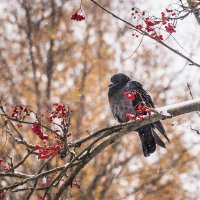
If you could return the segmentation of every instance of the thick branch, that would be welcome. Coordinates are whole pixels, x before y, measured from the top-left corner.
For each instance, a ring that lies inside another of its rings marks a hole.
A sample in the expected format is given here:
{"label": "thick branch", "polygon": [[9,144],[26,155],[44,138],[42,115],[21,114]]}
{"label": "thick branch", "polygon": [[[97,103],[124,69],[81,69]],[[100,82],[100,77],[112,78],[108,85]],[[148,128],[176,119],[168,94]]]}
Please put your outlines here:
{"label": "thick branch", "polygon": [[[157,121],[175,117],[181,115],[192,112],[200,110],[200,98],[198,99],[191,100],[176,104],[164,107],[161,108],[156,110],[156,113],[149,117],[147,117],[142,121],[131,121],[127,123],[123,124],[120,125],[125,128],[123,128],[123,129],[117,132],[116,132],[111,136],[95,147],[88,153],[83,157],[82,158],[82,163],[76,167],[67,180],[62,184],[60,188],[57,192],[54,197],[54,200],[55,200],[59,199],[65,189],[70,185],[71,185],[72,181],[77,175],[84,167],[89,162],[106,148],[123,136],[128,133],[137,129],[143,126]],[[118,126],[113,126],[113,129],[120,126],[116,125]]]}
{"label": "thick branch", "polygon": [[[131,121],[127,123],[121,124],[115,126],[111,126],[100,130],[86,137],[68,144],[68,148],[84,143],[89,140],[93,139],[84,149],[69,162],[64,165],[65,166],[55,168],[48,171],[45,171],[35,175],[28,175],[16,172],[8,172],[8,171],[0,173],[0,176],[5,177],[16,177],[22,179],[24,179],[19,182],[15,182],[14,184],[0,188],[0,192],[7,190],[11,190],[23,185],[30,181],[37,181],[46,175],[54,173],[56,171],[61,171],[58,175],[47,188],[50,189],[56,181],[58,181],[66,174],[68,169],[71,168],[72,172],[68,175],[66,180],[62,184],[59,188],[57,193],[55,195],[54,199],[59,199],[65,189],[72,184],[72,182],[79,172],[94,158],[106,148],[126,134],[139,128],[145,125],[155,122],[159,120],[163,120],[169,118],[173,118],[173,117],[200,110],[200,97],[199,99],[195,99],[188,101],[164,107],[154,110],[154,114],[150,116],[145,117],[145,119],[141,121]],[[33,188],[35,189],[35,185]]]}

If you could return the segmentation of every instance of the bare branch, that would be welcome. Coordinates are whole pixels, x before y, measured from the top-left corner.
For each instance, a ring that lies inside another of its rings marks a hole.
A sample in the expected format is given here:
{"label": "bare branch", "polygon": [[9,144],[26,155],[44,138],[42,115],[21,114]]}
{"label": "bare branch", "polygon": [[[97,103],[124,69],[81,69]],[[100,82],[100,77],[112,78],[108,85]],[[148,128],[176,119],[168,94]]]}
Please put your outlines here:
{"label": "bare branch", "polygon": [[[194,99],[191,89],[190,85],[189,84],[188,82],[187,84],[187,88],[188,86],[189,93],[192,99]],[[200,117],[200,113],[198,112],[196,112],[199,117]]]}
{"label": "bare branch", "polygon": [[25,13],[27,29],[26,32],[28,40],[29,46],[29,52],[31,63],[34,79],[35,95],[36,95],[38,112],[40,113],[41,106],[40,101],[40,97],[39,82],[37,78],[36,71],[37,73],[37,64],[34,57],[33,48],[34,44],[33,46],[32,34],[33,34],[31,18],[30,10],[30,6],[25,0],[22,4],[21,2],[21,7],[24,9]]}
{"label": "bare branch", "polygon": [[135,26],[127,21],[121,18],[110,11],[103,7],[98,3],[94,0],[89,0],[93,3],[106,12],[111,15],[115,18],[119,20],[133,28],[134,28],[134,30],[146,36],[159,43],[174,53],[178,55],[186,60],[191,64],[188,65],[193,65],[199,67],[200,67],[200,64],[195,62],[185,55],[179,52],[178,50],[174,49],[170,46],[160,40],[158,40],[154,38],[146,32],[142,30],[137,30]]}

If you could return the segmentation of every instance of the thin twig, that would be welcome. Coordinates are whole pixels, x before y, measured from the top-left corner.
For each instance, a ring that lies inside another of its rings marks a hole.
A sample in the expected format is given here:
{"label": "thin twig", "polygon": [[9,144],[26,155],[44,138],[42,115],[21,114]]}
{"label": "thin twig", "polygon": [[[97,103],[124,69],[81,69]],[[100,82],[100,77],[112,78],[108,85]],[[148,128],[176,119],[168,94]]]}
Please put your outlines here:
{"label": "thin twig", "polygon": [[89,0],[93,3],[106,12],[111,15],[115,18],[123,22],[133,28],[138,32],[144,34],[142,35],[146,36],[159,43],[174,53],[185,59],[190,62],[190,65],[194,65],[195,66],[200,67],[200,64],[197,63],[186,56],[178,51],[178,50],[173,49],[173,48],[160,40],[158,40],[154,38],[146,32],[142,30],[138,31],[134,25],[123,19],[113,13],[105,8],[95,1],[93,0]]}
{"label": "thin twig", "polygon": [[[194,99],[191,89],[190,85],[189,84],[188,82],[187,84],[187,88],[188,86],[189,93],[192,99]],[[199,117],[200,117],[200,113],[198,112],[196,112]]]}

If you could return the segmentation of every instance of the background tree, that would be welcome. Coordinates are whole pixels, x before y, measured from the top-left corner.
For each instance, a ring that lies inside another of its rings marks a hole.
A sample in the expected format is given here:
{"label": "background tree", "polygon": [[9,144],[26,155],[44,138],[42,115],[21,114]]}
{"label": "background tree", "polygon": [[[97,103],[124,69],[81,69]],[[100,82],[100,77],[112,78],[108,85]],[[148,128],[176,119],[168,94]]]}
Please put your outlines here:
{"label": "background tree", "polygon": [[[5,3],[4,11],[1,15],[0,27],[1,39],[0,50],[1,101],[7,104],[6,112],[11,113],[10,107],[18,104],[29,105],[31,109],[42,115],[46,115],[46,109],[51,110],[51,103],[60,102],[64,104],[69,104],[72,109],[70,130],[68,134],[71,141],[89,135],[93,130],[108,126],[114,122],[109,109],[107,98],[107,88],[110,76],[118,71],[126,73],[136,80],[141,82],[153,97],[157,106],[161,106],[178,101],[190,99],[190,92],[185,81],[179,77],[186,75],[183,67],[174,72],[174,60],[171,61],[171,57],[165,55],[169,52],[157,43],[149,46],[143,43],[137,51],[128,60],[126,56],[132,54],[132,49],[135,49],[135,42],[139,42],[137,37],[133,37],[126,24],[122,24],[105,13],[89,1],[83,1],[81,5],[82,12],[84,12],[86,19],[80,23],[69,19],[80,7],[80,1],[34,1],[20,0]],[[164,123],[172,142],[167,145],[167,150],[159,149],[155,156],[146,159],[142,157],[139,141],[136,134],[127,135],[116,142],[92,161],[78,176],[72,183],[72,188],[67,188],[64,192],[62,198],[68,199],[160,199],[160,195],[167,194],[162,198],[195,199],[198,195],[198,187],[192,195],[185,185],[185,177],[195,182],[198,178],[198,148],[194,151],[197,141],[185,142],[184,136],[191,135],[194,139],[197,131],[192,131],[190,126],[183,127],[183,122],[191,119],[192,127],[196,130],[199,117],[194,115],[178,118],[172,125],[171,121]],[[55,166],[63,166],[67,161],[69,155],[61,160],[59,156],[47,162],[44,158],[33,163],[37,155],[28,154],[25,146],[17,144],[12,136],[16,136],[16,131],[13,126],[7,131],[5,118],[2,118],[1,164],[2,171],[6,172],[5,167],[10,168],[10,156],[14,165],[24,160],[23,164],[16,170],[22,173],[27,174],[41,173],[35,170],[47,171]],[[12,189],[4,193],[8,199],[16,198],[27,199],[39,199],[45,192],[31,189],[22,191]],[[120,12],[124,9],[131,14],[132,2],[114,3],[106,1],[99,1],[103,7]],[[29,143],[42,145],[41,141],[32,131],[28,125],[21,128],[17,127]],[[49,176],[43,176],[37,181],[28,183],[28,187],[46,187],[57,174]],[[191,83],[187,78],[194,97],[198,90],[195,86],[199,81],[198,73],[193,74]],[[9,177],[1,176],[1,187],[20,181],[17,177],[15,181]],[[51,200],[56,188],[48,191],[46,198]],[[79,148],[75,148],[76,153],[80,152]],[[65,174],[70,175],[70,170]]]}

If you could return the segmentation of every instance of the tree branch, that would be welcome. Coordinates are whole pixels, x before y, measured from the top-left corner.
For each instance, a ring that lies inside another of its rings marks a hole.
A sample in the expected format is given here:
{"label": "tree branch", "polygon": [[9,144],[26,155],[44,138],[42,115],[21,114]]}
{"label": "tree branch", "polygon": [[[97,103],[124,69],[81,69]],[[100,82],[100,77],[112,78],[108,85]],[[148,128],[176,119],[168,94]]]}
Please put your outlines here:
{"label": "tree branch", "polygon": [[[27,188],[27,182],[33,182],[37,183],[39,179],[40,179],[55,172],[59,172],[52,182],[46,187],[40,189],[48,191],[54,187],[58,187],[57,193],[55,194],[54,199],[59,199],[63,192],[67,187],[71,185],[74,179],[81,170],[94,158],[99,154],[106,148],[126,134],[131,132],[145,125],[153,123],[157,121],[175,117],[181,115],[192,112],[200,110],[200,98],[199,98],[168,106],[153,110],[153,114],[151,116],[147,116],[141,121],[130,121],[126,123],[116,125],[101,129],[84,138],[71,142],[67,143],[67,148],[80,147],[81,143],[88,144],[84,148],[80,150],[78,155],[76,155],[66,162],[63,166],[54,168],[43,172],[42,171],[37,174],[22,174],[24,173],[14,171],[18,166],[19,164],[4,172],[0,172],[0,177],[18,178],[22,180],[19,182],[14,182],[13,184],[6,186],[0,188],[0,192],[16,189],[14,190],[18,191],[19,187],[24,186],[23,190],[31,190],[30,196],[35,189],[36,191],[36,183],[31,188]],[[22,163],[26,160],[27,156],[26,156],[18,163]],[[69,169],[70,169],[70,174],[66,174]],[[2,113],[5,118],[7,116],[3,113]],[[63,182],[60,182],[61,178]],[[91,140],[91,142],[87,142]],[[28,152],[33,153],[34,152]]]}
{"label": "tree branch", "polygon": [[28,42],[29,47],[28,48],[30,58],[31,62],[32,69],[33,73],[33,79],[35,91],[37,107],[39,114],[41,110],[40,96],[39,83],[36,73],[37,73],[37,64],[34,57],[33,48],[34,46],[32,37],[33,33],[31,17],[30,8],[30,4],[25,1],[24,0],[21,4],[21,5],[25,12],[26,25],[27,25],[26,31]]}
{"label": "tree branch", "polygon": [[[95,147],[83,157],[82,158],[82,162],[75,168],[71,174],[64,182],[60,187],[53,199],[54,200],[55,200],[59,199],[63,192],[67,187],[71,185],[72,181],[77,175],[85,166],[89,162],[106,148],[126,134],[131,132],[145,125],[147,125],[157,121],[175,117],[181,115],[192,112],[200,110],[200,98],[192,100],[191,100],[164,107],[157,109],[156,110],[155,114],[149,117],[145,117],[145,119],[141,121],[131,121],[127,123],[121,124],[121,127],[125,127],[121,130],[116,132],[101,143],[99,144]],[[115,125],[113,127],[115,130]],[[118,124],[116,127],[119,127]]]}
{"label": "tree branch", "polygon": [[94,0],[89,0],[104,11],[111,15],[115,18],[119,20],[133,28],[134,28],[134,30],[146,36],[159,43],[174,53],[178,55],[183,58],[189,62],[190,62],[190,65],[194,65],[195,66],[200,67],[200,64],[199,64],[195,62],[185,55],[179,52],[178,50],[174,49],[170,46],[160,40],[158,40],[150,35],[146,32],[145,31],[136,29],[136,27],[132,24],[116,15],[102,6]]}

